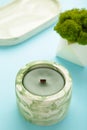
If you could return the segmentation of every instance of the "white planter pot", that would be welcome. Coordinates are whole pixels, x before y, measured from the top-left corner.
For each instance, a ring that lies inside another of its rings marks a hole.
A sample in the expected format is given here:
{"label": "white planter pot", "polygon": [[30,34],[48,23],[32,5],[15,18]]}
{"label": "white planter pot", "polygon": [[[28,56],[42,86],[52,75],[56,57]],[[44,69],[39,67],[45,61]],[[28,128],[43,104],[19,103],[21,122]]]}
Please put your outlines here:
{"label": "white planter pot", "polygon": [[62,38],[60,40],[60,45],[58,46],[57,55],[57,56],[69,61],[73,63],[77,64],[81,66],[87,66],[87,56],[86,58],[87,54],[87,45],[81,45],[77,43],[72,44],[68,44],[68,41]]}

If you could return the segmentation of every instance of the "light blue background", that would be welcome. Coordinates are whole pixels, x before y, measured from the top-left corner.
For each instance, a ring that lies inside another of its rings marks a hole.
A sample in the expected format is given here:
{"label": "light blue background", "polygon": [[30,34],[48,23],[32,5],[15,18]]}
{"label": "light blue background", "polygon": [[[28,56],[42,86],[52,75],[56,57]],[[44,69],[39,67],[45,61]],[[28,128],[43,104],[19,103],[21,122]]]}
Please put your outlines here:
{"label": "light blue background", "polygon": [[[52,25],[52,26],[33,37],[22,43],[15,46],[7,47],[0,47],[0,130],[54,130],[52,129],[59,130],[87,130],[87,67],[83,68],[74,64],[65,61],[56,57],[56,52],[59,42],[59,36],[53,30],[54,25]],[[37,126],[30,123],[25,120],[20,114],[17,108],[16,102],[15,89],[15,79],[16,75],[20,68],[31,61],[35,61],[33,60],[48,60],[55,61],[66,67],[69,71],[72,77],[73,83],[73,91],[71,103],[70,108],[68,114],[64,120],[59,123],[55,125],[49,126]],[[60,2],[62,6],[62,11],[76,7],[83,8],[87,7],[87,1],[85,0],[60,0]],[[0,5],[4,5],[7,4],[5,3],[11,1],[9,0],[0,0]]]}

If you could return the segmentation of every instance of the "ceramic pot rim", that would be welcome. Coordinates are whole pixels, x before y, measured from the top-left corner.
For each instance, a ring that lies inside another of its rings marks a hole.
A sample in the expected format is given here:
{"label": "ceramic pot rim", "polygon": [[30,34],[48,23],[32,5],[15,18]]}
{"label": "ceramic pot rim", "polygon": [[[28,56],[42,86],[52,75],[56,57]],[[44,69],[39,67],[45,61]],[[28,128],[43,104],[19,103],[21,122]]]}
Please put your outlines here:
{"label": "ceramic pot rim", "polygon": [[[22,69],[20,69],[16,77],[16,81],[15,82],[16,86],[16,90],[18,90],[15,92],[19,91],[19,93],[24,92],[24,94],[28,97],[26,98],[30,97],[34,98],[32,99],[42,100],[42,98],[46,101],[55,100],[57,97],[57,99],[64,98],[66,93],[67,96],[67,92],[68,94],[71,89],[72,83],[72,82],[71,78],[67,69],[66,69],[62,66],[56,63],[57,62],[46,61],[42,60],[44,61],[34,61],[30,63],[25,65]],[[58,92],[52,95],[44,96],[40,95],[36,95],[30,92],[24,87],[23,83],[23,79],[26,74],[27,73],[32,70],[36,68],[40,68],[38,67],[44,67],[48,68],[47,67],[54,70],[58,72],[63,76],[65,83],[63,89],[62,89]]]}

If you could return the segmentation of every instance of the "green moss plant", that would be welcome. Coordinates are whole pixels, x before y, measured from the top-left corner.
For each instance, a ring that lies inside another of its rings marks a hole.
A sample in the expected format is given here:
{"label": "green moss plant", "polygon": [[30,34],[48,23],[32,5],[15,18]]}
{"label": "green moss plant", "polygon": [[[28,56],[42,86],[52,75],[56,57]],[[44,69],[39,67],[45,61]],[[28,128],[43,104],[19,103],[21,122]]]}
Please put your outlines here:
{"label": "green moss plant", "polygon": [[87,45],[87,10],[85,9],[71,9],[73,10],[68,10],[60,14],[58,21],[55,27],[54,28],[55,31],[60,34],[61,37],[69,41],[67,42],[70,44],[77,42],[78,44]]}

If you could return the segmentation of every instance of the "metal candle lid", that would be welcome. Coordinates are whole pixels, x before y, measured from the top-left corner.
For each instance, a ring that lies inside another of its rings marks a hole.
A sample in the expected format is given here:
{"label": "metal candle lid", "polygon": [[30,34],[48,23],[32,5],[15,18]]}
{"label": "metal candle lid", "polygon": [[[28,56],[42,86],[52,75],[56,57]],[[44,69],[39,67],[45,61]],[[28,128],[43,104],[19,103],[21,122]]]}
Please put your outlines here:
{"label": "metal candle lid", "polygon": [[18,107],[24,117],[29,121],[36,124],[43,125],[50,125],[56,123],[64,118],[67,112],[69,105],[71,97],[71,93],[72,87],[71,89],[72,83],[72,81],[69,75],[69,72],[62,66],[56,63],[47,61],[35,61],[37,62],[32,62],[28,64],[18,72],[16,79],[16,91],[17,101]]}

